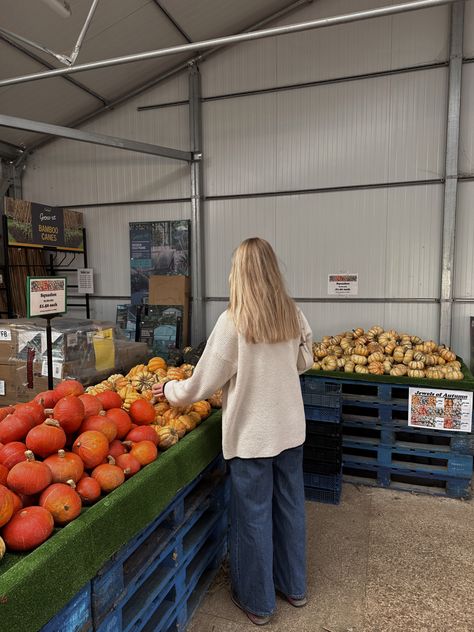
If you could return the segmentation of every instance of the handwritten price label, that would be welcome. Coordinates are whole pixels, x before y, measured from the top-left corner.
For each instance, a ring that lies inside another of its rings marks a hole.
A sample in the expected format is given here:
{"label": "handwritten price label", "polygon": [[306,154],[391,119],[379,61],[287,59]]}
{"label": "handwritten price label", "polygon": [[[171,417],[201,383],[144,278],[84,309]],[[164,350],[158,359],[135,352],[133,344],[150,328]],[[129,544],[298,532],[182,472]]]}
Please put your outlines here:
{"label": "handwritten price label", "polygon": [[11,341],[12,337],[11,334],[11,330],[7,328],[0,328],[0,341]]}

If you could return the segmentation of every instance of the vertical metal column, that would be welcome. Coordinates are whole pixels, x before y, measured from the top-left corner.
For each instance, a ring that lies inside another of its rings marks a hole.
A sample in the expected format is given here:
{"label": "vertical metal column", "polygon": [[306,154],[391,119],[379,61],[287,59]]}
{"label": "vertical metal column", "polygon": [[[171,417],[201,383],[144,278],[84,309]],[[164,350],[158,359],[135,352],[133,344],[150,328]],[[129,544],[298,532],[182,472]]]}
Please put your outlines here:
{"label": "vertical metal column", "polygon": [[464,15],[464,0],[451,5],[451,22],[450,45],[448,103],[445,170],[445,180],[443,222],[440,320],[439,339],[442,344],[450,345],[451,340],[454,279],[455,230],[457,201],[459,140],[461,93]]}
{"label": "vertical metal column", "polygon": [[190,167],[191,185],[191,260],[192,294],[191,344],[196,345],[205,338],[206,331],[204,294],[205,289],[203,209],[202,141],[201,77],[197,64],[193,63],[190,67],[189,74],[189,119],[192,160]]}

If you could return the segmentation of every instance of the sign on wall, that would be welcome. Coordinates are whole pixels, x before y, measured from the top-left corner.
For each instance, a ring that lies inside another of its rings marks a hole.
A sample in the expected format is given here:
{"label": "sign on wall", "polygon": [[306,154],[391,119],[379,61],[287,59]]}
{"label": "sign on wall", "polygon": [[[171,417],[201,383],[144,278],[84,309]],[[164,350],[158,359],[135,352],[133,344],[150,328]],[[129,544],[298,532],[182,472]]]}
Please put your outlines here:
{"label": "sign on wall", "polygon": [[41,316],[58,315],[66,312],[67,290],[67,283],[65,277],[27,277],[27,314],[28,318]]}
{"label": "sign on wall", "polygon": [[77,283],[78,287],[77,292],[80,294],[94,294],[93,268],[80,268],[77,272]]}
{"label": "sign on wall", "polygon": [[5,198],[4,212],[7,217],[8,233],[8,245],[41,248],[51,248],[79,252],[84,252],[83,233],[83,218],[82,213],[60,207],[49,206],[29,201]]}
{"label": "sign on wall", "polygon": [[353,296],[358,294],[358,273],[346,273],[342,274],[338,273],[336,274],[328,274],[328,295],[337,296]]}
{"label": "sign on wall", "polygon": [[408,425],[413,427],[434,429],[438,430],[471,432],[472,426],[473,393],[468,391],[460,391],[436,389],[409,388],[409,414]]}

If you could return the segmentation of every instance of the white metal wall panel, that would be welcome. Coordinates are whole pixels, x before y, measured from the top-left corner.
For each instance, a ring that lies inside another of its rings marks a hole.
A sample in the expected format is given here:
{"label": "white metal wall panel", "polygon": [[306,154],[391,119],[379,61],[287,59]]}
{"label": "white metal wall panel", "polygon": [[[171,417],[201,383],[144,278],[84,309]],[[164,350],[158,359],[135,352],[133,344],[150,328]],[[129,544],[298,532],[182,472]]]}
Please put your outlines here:
{"label": "white metal wall panel", "polygon": [[[83,143],[63,140],[57,140],[36,152],[29,158],[24,180],[24,197],[52,204],[94,204],[106,202],[188,197],[190,193],[189,168],[186,163]],[[186,81],[180,78],[162,85],[163,93],[156,86],[145,98],[140,96],[82,127],[87,130],[187,150],[189,145],[188,107],[168,108],[138,112],[137,107],[151,102],[156,103],[159,98],[176,100],[181,98],[187,88]]]}
{"label": "white metal wall panel", "polygon": [[474,57],[474,3],[471,1],[465,3],[465,15],[464,22],[465,26],[464,31],[464,57]]}
{"label": "white metal wall panel", "polygon": [[[203,64],[203,95],[208,96],[230,92],[307,82],[374,72],[447,60],[448,55],[449,7],[432,9],[315,30],[233,46]],[[390,4],[380,0],[320,0],[276,21],[275,25],[294,23]]]}
{"label": "white metal wall panel", "polygon": [[453,330],[451,345],[454,351],[464,359],[468,366],[470,362],[470,316],[474,317],[474,304],[470,304],[456,303],[453,308],[453,322],[452,320]]}
{"label": "white metal wall panel", "polygon": [[206,271],[206,295],[210,297],[228,297],[228,279],[232,254],[234,250],[244,239],[257,236],[265,239],[275,246],[275,214],[276,202],[275,198],[261,198],[259,199],[247,199],[220,201],[210,201],[205,204],[205,249]]}
{"label": "white metal wall panel", "polygon": [[245,193],[269,190],[274,190],[277,185],[276,169],[277,119],[277,103],[275,95],[265,95],[256,97],[248,97],[241,99],[206,103],[203,107],[203,143],[205,159],[204,167],[205,187],[205,195]]}
{"label": "white metal wall panel", "polygon": [[474,298],[474,213],[473,209],[474,191],[474,182],[461,182],[458,186],[458,203],[456,221],[455,269],[455,294],[456,298]]}
{"label": "white metal wall panel", "polygon": [[206,194],[213,195],[299,189],[421,179],[441,177],[443,170],[443,151],[445,143],[444,123],[446,114],[446,72],[445,68],[434,70],[271,94],[252,96],[236,99],[204,103],[204,123],[206,166]]}
{"label": "white metal wall panel", "polygon": [[474,63],[463,65],[461,103],[460,141],[459,158],[459,173],[466,175],[474,175]]}

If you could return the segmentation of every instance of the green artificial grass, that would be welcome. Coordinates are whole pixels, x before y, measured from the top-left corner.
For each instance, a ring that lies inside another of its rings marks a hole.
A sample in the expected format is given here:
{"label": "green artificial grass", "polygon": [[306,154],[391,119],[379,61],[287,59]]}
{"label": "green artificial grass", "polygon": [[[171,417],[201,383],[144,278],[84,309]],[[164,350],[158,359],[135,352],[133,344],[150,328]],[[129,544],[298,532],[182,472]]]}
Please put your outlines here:
{"label": "green artificial grass", "polygon": [[147,466],[135,476],[95,505],[83,511],[80,517],[55,533],[49,540],[35,550],[27,554],[7,553],[0,563],[0,632],[36,632],[72,598],[122,546],[143,529],[165,509],[178,491],[192,481],[221,451],[221,411],[212,415],[196,429],[168,451],[161,453],[155,462]]}
{"label": "green artificial grass", "polygon": [[369,374],[347,373],[340,371],[321,371],[309,370],[304,375],[319,377],[325,377],[336,378],[342,380],[389,383],[392,384],[401,384],[406,386],[431,387],[439,389],[461,390],[474,391],[474,377],[461,358],[457,358],[461,363],[461,370],[464,375],[464,379],[458,381],[454,380],[436,380],[424,378],[412,378],[404,376],[376,375]]}

